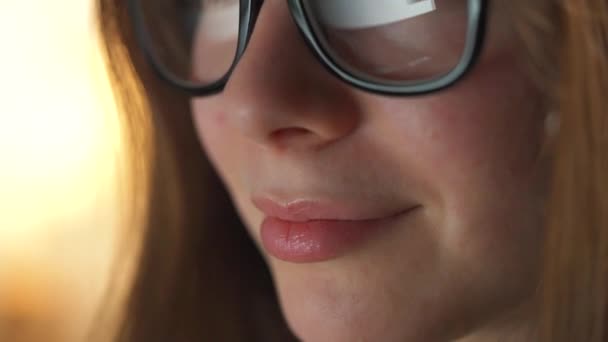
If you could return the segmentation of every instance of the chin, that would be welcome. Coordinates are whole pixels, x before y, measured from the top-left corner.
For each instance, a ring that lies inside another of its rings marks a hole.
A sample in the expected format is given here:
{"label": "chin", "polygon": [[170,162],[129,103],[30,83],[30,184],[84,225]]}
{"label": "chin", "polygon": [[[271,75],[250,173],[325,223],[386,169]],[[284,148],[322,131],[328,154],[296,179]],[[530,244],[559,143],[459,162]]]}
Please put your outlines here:
{"label": "chin", "polygon": [[412,329],[408,329],[407,322],[401,322],[388,320],[381,322],[372,313],[364,314],[359,317],[348,317],[351,319],[346,319],[339,317],[334,317],[320,313],[315,317],[311,317],[311,313],[303,313],[294,308],[293,313],[291,309],[284,310],[285,312],[290,329],[300,341],[307,342],[423,342],[445,341],[435,336],[431,336],[425,333],[420,327]]}
{"label": "chin", "polygon": [[445,339],[439,338],[437,329],[432,329],[428,324],[436,320],[430,317],[434,315],[432,311],[415,309],[409,314],[406,305],[400,305],[393,303],[389,306],[390,295],[377,290],[369,292],[358,292],[353,286],[346,289],[339,285],[340,281],[333,282],[328,278],[324,284],[313,277],[308,283],[284,288],[279,281],[278,290],[282,310],[290,329],[301,342],[402,342],[406,341],[421,342],[444,341]]}

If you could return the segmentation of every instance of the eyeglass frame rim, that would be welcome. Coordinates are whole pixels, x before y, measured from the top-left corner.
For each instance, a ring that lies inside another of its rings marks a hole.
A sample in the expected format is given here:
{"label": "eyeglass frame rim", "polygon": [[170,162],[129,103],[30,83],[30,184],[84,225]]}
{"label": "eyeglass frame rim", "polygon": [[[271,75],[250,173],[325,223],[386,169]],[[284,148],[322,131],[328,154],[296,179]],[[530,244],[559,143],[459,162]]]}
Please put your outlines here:
{"label": "eyeglass frame rim", "polygon": [[[464,52],[458,64],[449,72],[435,79],[425,80],[411,84],[398,85],[384,84],[361,78],[348,71],[333,59],[320,42],[314,30],[303,3],[306,0],[286,0],[293,20],[307,45],[312,51],[320,64],[334,76],[346,83],[358,89],[375,94],[390,96],[416,96],[434,93],[445,89],[454,85],[470,72],[477,63],[481,54],[485,42],[489,0],[468,0],[467,34]],[[257,21],[257,17],[262,1],[246,0],[240,0],[239,24],[239,37],[233,63],[224,76],[208,85],[203,86],[178,78],[156,57],[157,53],[152,50],[151,38],[147,31],[143,12],[140,5],[141,0],[127,0],[127,8],[138,44],[144,53],[144,57],[151,66],[158,77],[194,97],[209,96],[222,92],[247,47]]]}

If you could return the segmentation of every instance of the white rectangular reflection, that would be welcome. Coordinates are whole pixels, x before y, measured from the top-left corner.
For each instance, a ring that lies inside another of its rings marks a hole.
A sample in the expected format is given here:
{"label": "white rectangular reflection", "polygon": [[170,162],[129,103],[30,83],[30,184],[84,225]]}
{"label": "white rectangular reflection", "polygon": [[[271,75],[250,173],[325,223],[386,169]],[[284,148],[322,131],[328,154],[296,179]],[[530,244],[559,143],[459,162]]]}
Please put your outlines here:
{"label": "white rectangular reflection", "polygon": [[323,0],[315,3],[324,23],[330,26],[338,28],[363,28],[384,25],[419,16],[436,10],[435,0],[377,0],[373,1],[365,0]]}

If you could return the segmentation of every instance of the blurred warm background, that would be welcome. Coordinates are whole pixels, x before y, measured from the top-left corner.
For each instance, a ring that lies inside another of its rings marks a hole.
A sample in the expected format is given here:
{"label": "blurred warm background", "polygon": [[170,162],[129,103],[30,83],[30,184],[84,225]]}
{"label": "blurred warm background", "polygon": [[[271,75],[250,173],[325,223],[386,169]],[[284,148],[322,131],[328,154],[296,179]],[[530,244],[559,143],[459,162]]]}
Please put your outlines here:
{"label": "blurred warm background", "polygon": [[118,210],[116,185],[120,141],[108,85],[98,53],[90,0],[32,0],[26,1],[0,0],[0,322],[0,342],[61,342],[82,341],[96,313],[110,272],[118,224]]}

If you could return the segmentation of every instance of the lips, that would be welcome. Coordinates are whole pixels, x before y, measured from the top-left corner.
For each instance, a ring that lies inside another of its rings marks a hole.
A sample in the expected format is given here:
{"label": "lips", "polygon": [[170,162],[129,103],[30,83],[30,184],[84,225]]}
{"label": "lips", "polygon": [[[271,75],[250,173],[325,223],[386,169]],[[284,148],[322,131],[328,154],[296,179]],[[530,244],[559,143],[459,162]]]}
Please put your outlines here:
{"label": "lips", "polygon": [[392,216],[404,210],[402,209],[392,209],[374,208],[370,205],[350,203],[343,201],[303,200],[305,199],[286,201],[276,201],[267,197],[254,197],[252,201],[255,206],[266,215],[272,217],[276,217],[287,221],[300,222],[304,222],[314,220],[330,220],[355,221],[372,220]]}
{"label": "lips", "polygon": [[267,197],[254,197],[252,203],[266,215],[260,227],[260,235],[264,249],[271,255],[283,261],[300,263],[307,262],[319,262],[335,258],[355,249],[364,242],[384,231],[388,232],[394,222],[414,210],[417,206],[407,205],[400,209],[383,209],[369,205],[333,201],[311,200],[294,200],[280,203]]}

